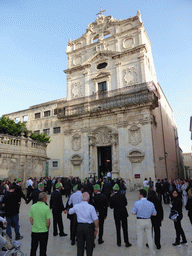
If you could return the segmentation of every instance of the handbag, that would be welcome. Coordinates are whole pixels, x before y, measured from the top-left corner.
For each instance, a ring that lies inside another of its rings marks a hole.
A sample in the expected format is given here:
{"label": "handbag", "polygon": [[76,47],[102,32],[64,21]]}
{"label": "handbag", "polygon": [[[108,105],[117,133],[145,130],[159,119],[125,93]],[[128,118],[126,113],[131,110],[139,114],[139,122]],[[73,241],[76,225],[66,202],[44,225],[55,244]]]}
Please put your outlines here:
{"label": "handbag", "polygon": [[170,219],[175,222],[177,222],[179,214],[178,215],[178,211],[174,210],[171,209],[169,216],[169,220]]}

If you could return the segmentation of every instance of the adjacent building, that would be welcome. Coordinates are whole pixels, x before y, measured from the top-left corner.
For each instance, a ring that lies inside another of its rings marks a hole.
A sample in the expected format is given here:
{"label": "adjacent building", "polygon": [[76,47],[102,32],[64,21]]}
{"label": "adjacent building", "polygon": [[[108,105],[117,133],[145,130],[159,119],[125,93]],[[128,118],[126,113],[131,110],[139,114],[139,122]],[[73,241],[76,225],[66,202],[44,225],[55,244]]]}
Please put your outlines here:
{"label": "adjacent building", "polygon": [[27,120],[27,128],[38,133],[44,133],[51,136],[51,142],[47,148],[47,154],[50,159],[48,163],[48,174],[52,176],[78,176],[82,179],[91,175],[100,175],[110,169],[113,178],[122,177],[130,184],[140,184],[145,177],[160,178],[171,178],[182,177],[178,137],[173,112],[157,80],[151,49],[151,44],[138,11],[136,16],[122,20],[117,20],[110,16],[105,17],[101,11],[98,17],[93,23],[89,24],[85,34],[73,41],[69,39],[66,52],[68,56],[68,67],[64,71],[67,75],[67,97],[59,100],[43,103],[15,113],[7,114],[10,118],[19,121]]}

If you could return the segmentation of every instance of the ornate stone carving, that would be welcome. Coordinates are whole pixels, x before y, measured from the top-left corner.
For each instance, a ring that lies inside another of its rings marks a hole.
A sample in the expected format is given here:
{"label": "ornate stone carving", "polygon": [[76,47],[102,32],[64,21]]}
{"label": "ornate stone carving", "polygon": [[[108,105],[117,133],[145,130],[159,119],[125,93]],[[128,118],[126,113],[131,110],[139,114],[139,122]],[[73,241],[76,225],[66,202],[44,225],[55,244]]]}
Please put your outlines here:
{"label": "ornate stone carving", "polygon": [[82,91],[82,86],[80,82],[75,82],[77,83],[73,83],[71,87],[72,98],[76,98],[81,97],[83,96]]}
{"label": "ornate stone carving", "polygon": [[153,116],[145,116],[140,120],[140,124],[144,125],[149,123],[153,123]]}
{"label": "ornate stone carving", "polygon": [[72,133],[72,129],[69,129],[64,131],[64,135],[70,135]]}
{"label": "ornate stone carving", "polygon": [[73,64],[76,65],[80,65],[82,62],[82,57],[79,55],[77,56],[73,59]]}
{"label": "ornate stone carving", "polygon": [[111,144],[111,140],[112,138],[110,130],[109,132],[106,128],[102,128],[98,130],[95,135],[96,139],[96,144],[99,145],[106,145]]}
{"label": "ornate stone carving", "polygon": [[74,167],[75,166],[80,166],[83,160],[80,155],[76,154],[72,156],[70,160]]}
{"label": "ornate stone carving", "polygon": [[81,135],[80,135],[77,133],[73,135],[72,138],[72,148],[74,151],[78,151],[81,147]]}
{"label": "ornate stone carving", "polygon": [[130,152],[128,156],[127,156],[129,159],[131,163],[138,163],[142,162],[145,156],[144,154],[143,154],[139,151],[135,150],[135,151]]}
{"label": "ornate stone carving", "polygon": [[129,143],[130,143],[135,146],[139,144],[141,141],[141,134],[140,127],[139,127],[135,125],[131,126],[131,127],[128,132],[129,136]]}
{"label": "ornate stone carving", "polygon": [[129,48],[133,48],[134,46],[134,42],[133,38],[128,37],[130,38],[125,38],[123,42],[123,48],[128,49]]}
{"label": "ornate stone carving", "polygon": [[134,67],[130,67],[126,69],[123,70],[123,72],[124,86],[130,85],[128,86],[130,86],[134,84],[137,84],[138,82],[138,75],[137,68],[136,66]]}

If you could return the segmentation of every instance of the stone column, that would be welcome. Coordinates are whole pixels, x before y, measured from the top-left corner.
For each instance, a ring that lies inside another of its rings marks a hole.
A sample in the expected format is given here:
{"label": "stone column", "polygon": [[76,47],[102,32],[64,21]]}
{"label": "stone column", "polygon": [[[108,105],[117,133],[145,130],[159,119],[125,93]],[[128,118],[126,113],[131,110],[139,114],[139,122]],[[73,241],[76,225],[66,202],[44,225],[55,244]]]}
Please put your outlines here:
{"label": "stone column", "polygon": [[111,142],[112,148],[112,178],[115,179],[113,178],[118,178],[119,176],[119,168],[118,164],[117,149],[117,143],[118,135],[116,134],[112,134],[112,138]]}
{"label": "stone column", "polygon": [[117,85],[115,89],[118,89],[124,87],[122,86],[121,71],[121,63],[122,62],[118,61],[115,63],[116,69],[116,75],[117,83],[116,81]]}
{"label": "stone column", "polygon": [[96,173],[95,168],[94,153],[95,141],[95,137],[93,136],[89,136],[89,146],[90,150],[89,155],[89,175],[90,175],[94,176]]}

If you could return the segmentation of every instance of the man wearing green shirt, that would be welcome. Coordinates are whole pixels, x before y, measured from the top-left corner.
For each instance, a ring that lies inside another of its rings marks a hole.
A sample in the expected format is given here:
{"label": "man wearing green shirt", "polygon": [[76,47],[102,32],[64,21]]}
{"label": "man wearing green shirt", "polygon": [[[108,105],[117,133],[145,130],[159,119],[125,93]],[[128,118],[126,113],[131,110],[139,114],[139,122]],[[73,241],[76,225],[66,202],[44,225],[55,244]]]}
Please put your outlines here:
{"label": "man wearing green shirt", "polygon": [[31,245],[31,249],[30,256],[36,256],[37,246],[38,248],[38,243],[40,243],[40,256],[46,256],[48,237],[48,232],[50,225],[51,212],[49,207],[46,203],[47,199],[47,193],[43,192],[39,194],[39,201],[31,206],[30,213],[29,211],[30,222],[32,225],[32,231],[31,238],[32,236]]}

